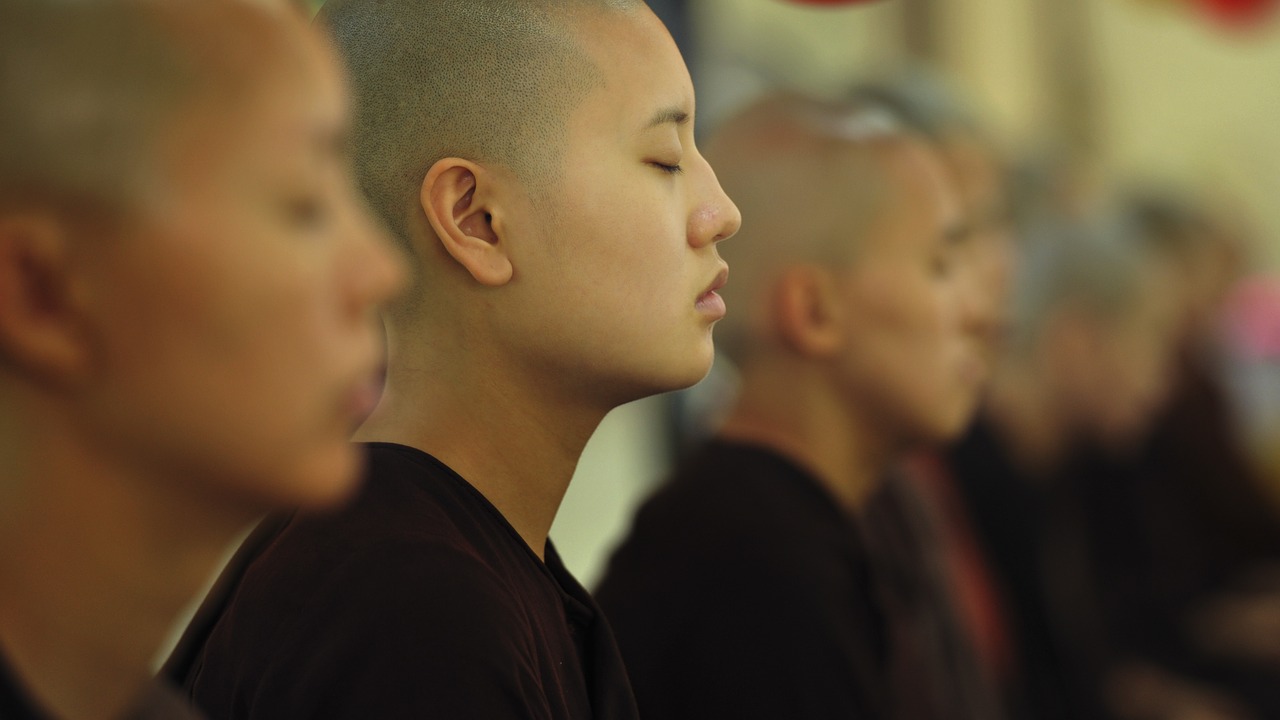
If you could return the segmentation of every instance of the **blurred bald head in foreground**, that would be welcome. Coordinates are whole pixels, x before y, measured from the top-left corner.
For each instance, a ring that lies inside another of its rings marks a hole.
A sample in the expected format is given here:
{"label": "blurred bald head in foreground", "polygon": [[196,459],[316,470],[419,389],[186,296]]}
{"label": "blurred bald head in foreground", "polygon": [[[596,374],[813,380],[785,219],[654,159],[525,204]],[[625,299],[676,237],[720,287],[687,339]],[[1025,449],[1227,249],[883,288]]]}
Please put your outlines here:
{"label": "blurred bald head in foreground", "polygon": [[748,222],[726,255],[734,273],[725,298],[733,311],[722,324],[720,341],[743,372],[743,395],[724,432],[769,441],[815,456],[809,461],[838,478],[842,498],[855,504],[884,463],[913,444],[943,440],[955,435],[970,416],[984,369],[952,265],[961,210],[936,153],[904,128],[892,113],[871,103],[837,107],[781,95],[760,102],[728,122],[714,136],[707,152]]}
{"label": "blurred bald head in foreground", "polygon": [[13,0],[0,4],[0,675],[18,679],[0,707],[19,704],[64,718],[117,716],[137,701],[150,676],[149,664],[170,624],[214,569],[227,541],[268,507],[333,503],[354,489],[359,459],[346,438],[362,416],[378,354],[370,314],[398,285],[401,269],[355,198],[342,150],[347,108],[342,80],[323,42],[289,6],[235,1],[86,0],[70,3]]}

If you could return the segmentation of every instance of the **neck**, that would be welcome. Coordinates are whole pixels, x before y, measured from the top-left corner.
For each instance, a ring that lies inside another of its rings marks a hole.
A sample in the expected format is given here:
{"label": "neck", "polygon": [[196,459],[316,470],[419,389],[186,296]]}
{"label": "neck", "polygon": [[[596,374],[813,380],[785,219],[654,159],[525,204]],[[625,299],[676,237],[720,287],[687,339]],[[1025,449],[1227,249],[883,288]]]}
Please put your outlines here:
{"label": "neck", "polygon": [[896,453],[893,447],[855,412],[851,412],[838,392],[831,388],[820,371],[782,360],[763,358],[752,361],[743,371],[741,395],[719,434],[724,439],[761,445],[780,453],[811,471],[847,512],[858,513],[877,488]]}
{"label": "neck", "polygon": [[393,442],[425,451],[453,469],[491,502],[539,558],[544,558],[548,535],[586,443],[610,408],[574,397],[514,366],[468,358],[465,362],[433,354],[429,348],[399,353],[392,349],[386,387],[378,408],[355,435],[362,442]]}
{"label": "neck", "polygon": [[[203,587],[239,526],[229,520],[210,520],[207,507],[176,500],[175,483],[132,473],[102,453],[92,452],[71,433],[28,430],[0,435],[0,477],[6,478],[0,496],[0,648],[29,694],[55,716],[72,719],[117,717],[129,708],[150,681],[155,656],[177,616]],[[26,428],[40,427],[45,417],[31,417]]]}
{"label": "neck", "polygon": [[1029,477],[1042,477],[1051,473],[1065,451],[1065,424],[1060,421],[1050,388],[1046,384],[1045,373],[1025,362],[1007,364],[995,375],[987,399],[986,414],[998,434],[1007,445],[1014,465]]}

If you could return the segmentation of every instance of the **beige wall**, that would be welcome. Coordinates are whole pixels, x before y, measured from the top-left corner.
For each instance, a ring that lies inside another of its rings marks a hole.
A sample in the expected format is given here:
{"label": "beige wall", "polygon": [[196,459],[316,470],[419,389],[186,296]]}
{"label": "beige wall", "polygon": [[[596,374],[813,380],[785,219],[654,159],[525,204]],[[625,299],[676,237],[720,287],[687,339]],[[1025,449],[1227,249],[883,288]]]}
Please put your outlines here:
{"label": "beige wall", "polygon": [[[1096,66],[1101,166],[1109,176],[1165,179],[1221,195],[1234,196],[1270,240],[1262,253],[1272,269],[1280,262],[1280,113],[1280,25],[1249,34],[1221,30],[1168,0],[1085,0],[1094,23],[1079,53]],[[898,48],[900,0],[885,0],[838,9],[808,7],[779,0],[694,0],[701,49],[697,61],[703,86],[700,111],[715,117],[735,96],[725,88],[743,85],[744,65],[754,66],[770,79],[821,94],[835,93],[861,75],[891,67],[903,58]],[[1045,39],[1037,33],[1034,12],[1050,0],[936,0],[945,27],[943,72],[972,97],[1009,148],[1027,149],[1052,134],[1051,102],[1044,71]]]}
{"label": "beige wall", "polygon": [[1214,192],[1234,195],[1256,220],[1267,242],[1264,253],[1271,268],[1280,267],[1280,26],[1257,36],[1236,36],[1169,12],[1131,2],[1093,0],[1098,7],[1100,56],[1107,71],[1105,82],[1107,104],[1104,124],[1113,166],[1178,178]]}

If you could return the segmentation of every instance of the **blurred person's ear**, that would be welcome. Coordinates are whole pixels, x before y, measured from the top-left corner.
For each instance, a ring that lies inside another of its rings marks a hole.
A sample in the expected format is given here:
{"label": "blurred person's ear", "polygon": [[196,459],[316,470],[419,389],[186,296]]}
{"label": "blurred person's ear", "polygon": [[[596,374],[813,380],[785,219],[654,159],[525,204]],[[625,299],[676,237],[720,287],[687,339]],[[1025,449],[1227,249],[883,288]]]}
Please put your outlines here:
{"label": "blurred person's ear", "polygon": [[778,336],[784,345],[801,356],[815,358],[825,358],[836,354],[845,340],[841,318],[841,299],[833,277],[829,272],[816,266],[794,266],[783,272],[775,285],[774,298],[774,319]]}
{"label": "blurred person's ear", "polygon": [[46,213],[0,215],[0,361],[16,366],[21,372],[45,383],[66,384],[80,380],[88,370],[89,350],[81,321],[82,297],[77,291],[70,239],[66,225]]}
{"label": "blurred person's ear", "polygon": [[500,232],[503,220],[493,193],[496,179],[477,164],[457,158],[446,158],[435,163],[424,178],[420,191],[420,204],[443,249],[478,282],[487,286],[505,285],[513,276],[513,268]]}

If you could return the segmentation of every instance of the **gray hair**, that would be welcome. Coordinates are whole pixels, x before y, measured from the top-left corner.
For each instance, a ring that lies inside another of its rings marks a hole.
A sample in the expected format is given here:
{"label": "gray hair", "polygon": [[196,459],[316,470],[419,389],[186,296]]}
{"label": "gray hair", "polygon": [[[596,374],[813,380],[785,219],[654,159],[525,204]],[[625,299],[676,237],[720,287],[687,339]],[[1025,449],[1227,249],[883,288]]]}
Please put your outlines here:
{"label": "gray hair", "polygon": [[1084,218],[1070,218],[1046,214],[1029,223],[1024,230],[1013,291],[1009,348],[1014,353],[1028,353],[1038,344],[1046,323],[1056,310],[1069,303],[1092,316],[1104,320],[1118,316],[1131,307],[1141,295],[1145,273],[1163,257],[1157,248],[1145,241],[1140,224],[1131,213],[1112,212]]}

